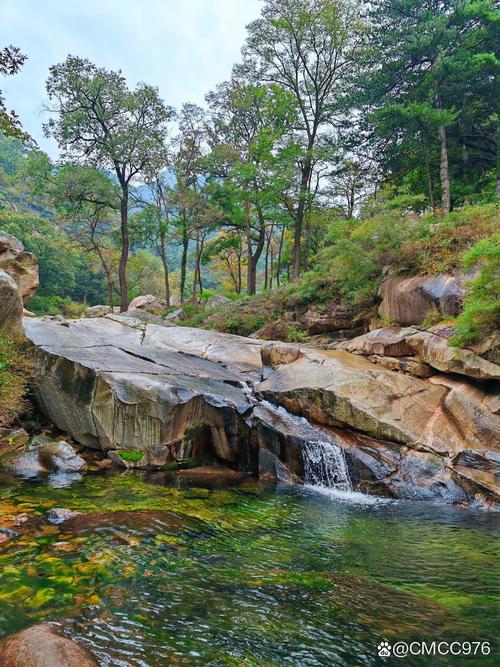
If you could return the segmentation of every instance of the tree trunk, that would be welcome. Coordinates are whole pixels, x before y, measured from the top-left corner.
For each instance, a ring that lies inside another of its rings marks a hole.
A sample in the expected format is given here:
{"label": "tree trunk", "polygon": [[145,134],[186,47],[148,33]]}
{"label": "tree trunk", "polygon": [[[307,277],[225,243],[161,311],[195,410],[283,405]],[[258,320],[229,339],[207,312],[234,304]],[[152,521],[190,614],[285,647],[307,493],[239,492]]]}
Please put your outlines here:
{"label": "tree trunk", "polygon": [[441,213],[446,214],[450,212],[451,205],[450,196],[450,186],[448,162],[448,156],[446,136],[446,131],[444,126],[440,126],[438,129],[438,133],[441,145],[440,162],[441,199]]}
{"label": "tree trunk", "polygon": [[245,207],[246,242],[247,244],[247,294],[252,295],[256,294],[257,284],[256,285],[257,267],[264,247],[265,239],[265,221],[260,205],[256,205],[259,222],[259,237],[254,253],[253,251],[251,233],[250,208],[250,203],[246,201]]}
{"label": "tree trunk", "polygon": [[431,168],[430,163],[428,152],[426,147],[424,147],[423,153],[426,170],[427,177],[428,191],[429,199],[433,212],[437,211],[436,210],[436,204],[434,194],[434,181]]}
{"label": "tree trunk", "polygon": [[282,261],[282,252],[284,240],[285,231],[285,227],[283,224],[282,228],[279,245],[277,262],[276,279],[277,285],[279,288],[280,284],[281,263]]}
{"label": "tree trunk", "polygon": [[199,232],[198,230],[196,239],[195,262],[195,266],[192,287],[192,292],[191,299],[192,303],[196,303],[196,293],[199,280],[200,255],[200,243]]}
{"label": "tree trunk", "polygon": [[125,312],[128,308],[128,296],[127,275],[126,275],[129,250],[128,214],[128,185],[122,182],[121,213],[121,235],[122,245],[119,263],[120,304],[120,311]]}
{"label": "tree trunk", "polygon": [[164,271],[164,276],[165,296],[165,300],[167,304],[167,307],[170,307],[170,292],[169,275],[169,271],[167,259],[166,254],[164,247],[163,246],[161,253],[161,258]]}
{"label": "tree trunk", "polygon": [[187,255],[188,251],[189,239],[187,231],[187,224],[184,218],[182,229],[182,249],[181,266],[180,289],[180,296],[181,304],[185,303],[184,302],[184,294],[186,279]]}
{"label": "tree trunk", "polygon": [[302,169],[300,188],[299,199],[295,222],[294,238],[293,261],[293,278],[296,282],[300,277],[301,269],[301,242],[303,221],[310,177],[312,165],[310,156],[307,156]]}
{"label": "tree trunk", "polygon": [[310,211],[308,211],[307,215],[306,236],[305,241],[304,258],[304,262],[303,266],[305,272],[309,269],[309,260],[311,248],[312,230],[312,223]]}

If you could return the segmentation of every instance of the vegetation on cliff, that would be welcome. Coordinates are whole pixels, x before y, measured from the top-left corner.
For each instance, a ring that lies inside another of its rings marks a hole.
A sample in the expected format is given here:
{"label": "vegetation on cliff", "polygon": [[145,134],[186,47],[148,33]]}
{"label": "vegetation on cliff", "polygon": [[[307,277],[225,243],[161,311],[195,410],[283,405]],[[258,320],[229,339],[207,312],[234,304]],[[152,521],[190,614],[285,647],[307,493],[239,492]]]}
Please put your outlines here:
{"label": "vegetation on cliff", "polygon": [[0,427],[8,425],[22,412],[25,407],[24,398],[32,371],[32,367],[23,349],[21,342],[3,337],[0,330]]}
{"label": "vegetation on cliff", "polygon": [[[471,343],[499,323],[494,294],[498,271],[495,249],[496,201],[499,186],[495,78],[498,73],[498,18],[492,0],[455,2],[415,1],[352,3],[339,0],[267,0],[258,19],[250,23],[241,58],[229,78],[207,94],[205,108],[186,102],[176,115],[151,85],[128,88],[124,75],[73,55],[50,68],[46,88],[53,113],[44,130],[58,142],[61,156],[55,161],[28,143],[13,115],[0,138],[0,228],[15,234],[40,260],[41,289],[28,306],[38,314],[81,315],[85,306],[106,302],[126,310],[129,300],[142,293],[162,295],[168,305],[186,304],[189,322],[245,334],[284,317],[287,310],[313,303],[335,302],[361,319],[372,312],[384,276],[480,270],[458,324],[458,340]],[[16,74],[26,58],[11,46],[2,52],[0,73]],[[218,292],[239,299],[237,309],[229,305],[208,313],[201,307],[208,296]],[[285,337],[298,340],[302,333],[291,323],[284,324]]]}

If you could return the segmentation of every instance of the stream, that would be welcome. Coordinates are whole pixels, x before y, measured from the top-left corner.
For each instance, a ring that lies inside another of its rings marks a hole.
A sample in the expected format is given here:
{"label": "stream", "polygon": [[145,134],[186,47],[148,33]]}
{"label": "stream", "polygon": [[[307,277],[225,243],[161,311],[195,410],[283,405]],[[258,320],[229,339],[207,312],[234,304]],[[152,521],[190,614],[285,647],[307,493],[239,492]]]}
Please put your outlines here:
{"label": "stream", "polygon": [[[351,492],[336,470],[332,486],[318,485],[269,485],[246,479],[228,484],[193,481],[163,472],[102,472],[73,477],[48,476],[24,480],[0,473],[0,513],[4,520],[25,513],[31,517],[17,537],[0,546],[0,637],[45,620],[53,622],[58,630],[88,646],[104,667],[163,667],[167,665],[301,666],[382,664],[376,650],[381,640],[493,641],[498,633],[500,522],[498,514],[420,502],[380,500]],[[498,665],[494,649],[489,656],[405,658],[400,664]],[[86,513],[64,524],[51,526],[44,518],[46,511],[59,506]],[[327,476],[337,455],[324,445],[315,451]]]}

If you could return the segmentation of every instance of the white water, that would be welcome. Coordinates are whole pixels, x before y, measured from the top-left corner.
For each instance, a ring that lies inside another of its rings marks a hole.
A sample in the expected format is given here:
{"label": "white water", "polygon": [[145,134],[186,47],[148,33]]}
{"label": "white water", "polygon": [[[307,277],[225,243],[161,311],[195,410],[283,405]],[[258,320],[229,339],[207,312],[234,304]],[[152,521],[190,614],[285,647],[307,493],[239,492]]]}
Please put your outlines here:
{"label": "white water", "polygon": [[332,441],[321,431],[313,426],[306,418],[293,415],[284,408],[276,406],[266,400],[260,404],[275,415],[294,433],[304,439],[303,450],[304,476],[304,483],[311,487],[347,494],[353,494],[351,481],[349,475],[344,450]]}
{"label": "white water", "polygon": [[304,480],[305,484],[330,488],[340,491],[352,491],[352,485],[349,476],[345,456],[343,449],[331,442],[318,440],[311,440],[303,444]]}

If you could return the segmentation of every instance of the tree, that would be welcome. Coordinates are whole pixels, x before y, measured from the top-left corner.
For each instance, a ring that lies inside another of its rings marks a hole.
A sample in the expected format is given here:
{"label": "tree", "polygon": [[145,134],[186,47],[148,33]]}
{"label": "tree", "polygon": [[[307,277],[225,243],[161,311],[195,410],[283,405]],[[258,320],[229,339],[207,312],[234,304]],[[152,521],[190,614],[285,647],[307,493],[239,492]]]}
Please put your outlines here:
{"label": "tree", "polygon": [[407,149],[409,143],[420,142],[427,172],[429,197],[433,203],[433,190],[430,157],[432,150],[431,143],[437,140],[439,152],[439,177],[441,193],[441,212],[448,213],[452,204],[450,154],[450,139],[460,133],[463,147],[472,140],[477,144],[478,136],[472,137],[458,130],[468,114],[467,108],[476,97],[483,100],[484,104],[475,104],[476,112],[482,105],[486,118],[496,114],[487,91],[494,88],[494,79],[498,66],[492,28],[494,8],[492,0],[376,0],[368,2],[370,26],[370,56],[366,65],[367,73],[362,82],[371,119],[379,135],[399,144],[401,154]]}
{"label": "tree", "polygon": [[163,164],[165,160],[167,125],[175,112],[160,99],[157,88],[141,83],[133,90],[128,89],[123,74],[97,67],[88,60],[69,55],[65,62],[51,67],[47,85],[47,92],[50,100],[56,103],[54,110],[58,115],[57,119],[51,119],[45,126],[46,135],[55,137],[63,151],[63,158],[80,162],[84,164],[114,171],[121,190],[120,207],[121,252],[119,265],[120,305],[122,312],[128,308],[127,263],[130,248],[128,220],[130,186],[133,180],[157,163]]}
{"label": "tree", "polygon": [[298,163],[299,179],[296,205],[294,209],[294,234],[293,275],[296,280],[301,273],[301,244],[304,216],[311,203],[311,195],[314,185],[312,179],[315,161],[314,151],[320,134],[325,127],[335,120],[345,83],[355,62],[360,32],[360,24],[353,6],[342,0],[267,0],[262,12],[262,17],[250,24],[248,38],[244,48],[245,72],[254,74],[257,80],[268,84],[274,83],[293,94],[298,109],[300,120],[297,126],[304,147]]}
{"label": "tree", "polygon": [[247,291],[249,295],[256,294],[257,269],[266,241],[266,225],[269,217],[275,217],[281,194],[284,188],[283,177],[286,172],[284,161],[289,152],[286,134],[296,120],[295,106],[292,95],[275,84],[270,86],[249,84],[234,77],[231,81],[220,85],[217,90],[207,96],[211,110],[211,122],[210,140],[212,151],[208,161],[213,175],[225,192],[218,192],[222,218],[227,214],[226,226],[240,227],[244,233],[247,251]]}
{"label": "tree", "polygon": [[[0,130],[7,136],[14,137],[26,142],[30,139],[29,135],[23,131],[17,114],[13,111],[8,111],[6,107],[4,96],[0,89]],[[11,45],[3,48],[0,52],[0,75],[7,76],[16,75],[28,57],[20,52],[19,48]]]}
{"label": "tree", "polygon": [[180,292],[181,304],[185,300],[186,276],[189,244],[195,231],[199,226],[204,208],[204,199],[202,194],[204,170],[204,146],[206,135],[205,112],[201,107],[193,104],[184,104],[181,110],[179,120],[179,134],[174,138],[171,162],[173,175],[175,179],[175,185],[173,195],[175,214],[174,222],[177,228],[182,249],[181,260]]}

